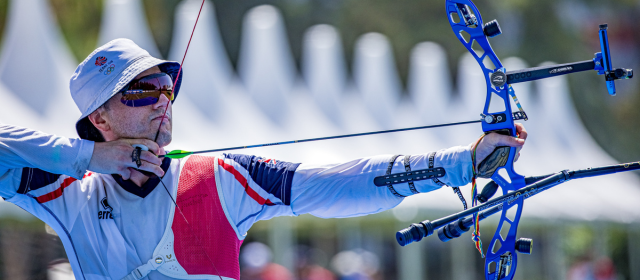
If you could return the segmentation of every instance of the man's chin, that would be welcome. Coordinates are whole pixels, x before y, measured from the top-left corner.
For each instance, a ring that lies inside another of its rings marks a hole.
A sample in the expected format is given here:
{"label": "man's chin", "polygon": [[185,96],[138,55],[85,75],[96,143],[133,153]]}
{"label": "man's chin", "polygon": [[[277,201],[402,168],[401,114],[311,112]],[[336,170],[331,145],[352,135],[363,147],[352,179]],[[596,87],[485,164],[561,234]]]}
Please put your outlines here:
{"label": "man's chin", "polygon": [[165,132],[161,132],[159,136],[158,134],[158,138],[156,142],[160,148],[163,148],[167,146],[171,143],[172,139],[172,135],[169,133]]}

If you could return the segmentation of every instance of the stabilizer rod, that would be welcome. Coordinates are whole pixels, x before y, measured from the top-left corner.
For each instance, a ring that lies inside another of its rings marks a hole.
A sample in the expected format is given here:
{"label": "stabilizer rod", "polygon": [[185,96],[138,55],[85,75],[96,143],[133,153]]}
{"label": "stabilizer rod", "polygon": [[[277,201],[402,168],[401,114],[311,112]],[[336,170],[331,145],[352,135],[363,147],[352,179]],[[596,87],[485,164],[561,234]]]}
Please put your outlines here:
{"label": "stabilizer rod", "polygon": [[[531,197],[536,194],[572,179],[576,179],[599,176],[635,170],[640,170],[640,162],[631,162],[622,164],[571,171],[561,171],[521,189],[488,201],[481,205],[432,221],[426,220],[419,223],[414,223],[409,227],[399,231],[396,234],[397,241],[401,246],[405,246],[413,242],[419,241],[423,238],[432,235],[434,231],[447,226],[451,229],[461,228],[460,234],[465,231],[461,229],[470,227],[469,221],[464,219],[476,213],[481,213],[481,220],[500,211],[505,203],[510,203],[522,196],[526,199]],[[449,232],[446,240],[460,236],[456,233]]]}

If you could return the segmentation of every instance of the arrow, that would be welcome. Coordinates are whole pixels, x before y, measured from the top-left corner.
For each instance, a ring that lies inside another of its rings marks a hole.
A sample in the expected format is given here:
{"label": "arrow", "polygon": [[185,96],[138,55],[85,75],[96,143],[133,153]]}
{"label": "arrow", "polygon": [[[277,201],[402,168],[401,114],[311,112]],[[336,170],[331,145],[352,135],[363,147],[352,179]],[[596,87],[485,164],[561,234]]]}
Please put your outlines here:
{"label": "arrow", "polygon": [[461,125],[481,122],[481,120],[476,120],[470,121],[433,125],[397,129],[377,131],[342,135],[323,137],[297,140],[262,144],[244,146],[240,146],[216,149],[209,150],[195,151],[194,152],[181,150],[173,150],[165,155],[160,155],[159,158],[165,157],[175,159],[183,158],[190,155],[195,154],[207,153],[224,151],[245,149],[252,148],[281,145],[317,141],[335,139],[345,138],[369,135],[381,134],[397,132],[426,129],[449,126]]}

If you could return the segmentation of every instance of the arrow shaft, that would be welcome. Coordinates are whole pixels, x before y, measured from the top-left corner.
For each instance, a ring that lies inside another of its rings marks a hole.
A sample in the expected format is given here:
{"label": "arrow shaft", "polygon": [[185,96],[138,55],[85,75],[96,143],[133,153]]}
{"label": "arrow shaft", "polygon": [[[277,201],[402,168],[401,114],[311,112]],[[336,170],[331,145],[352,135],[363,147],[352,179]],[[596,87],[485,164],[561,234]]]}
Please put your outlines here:
{"label": "arrow shaft", "polygon": [[[216,152],[254,148],[270,146],[274,146],[298,143],[310,142],[326,140],[346,138],[370,135],[383,134],[388,133],[408,131],[426,129],[442,127],[478,123],[482,120],[473,120],[475,121],[470,121],[450,123],[434,125],[414,127],[397,129],[385,130],[369,132],[349,134],[332,136],[324,137],[303,139],[297,140],[269,143],[252,145],[231,147],[216,149],[198,151],[187,153],[190,154],[196,154]],[[181,155],[179,153],[172,155]]]}

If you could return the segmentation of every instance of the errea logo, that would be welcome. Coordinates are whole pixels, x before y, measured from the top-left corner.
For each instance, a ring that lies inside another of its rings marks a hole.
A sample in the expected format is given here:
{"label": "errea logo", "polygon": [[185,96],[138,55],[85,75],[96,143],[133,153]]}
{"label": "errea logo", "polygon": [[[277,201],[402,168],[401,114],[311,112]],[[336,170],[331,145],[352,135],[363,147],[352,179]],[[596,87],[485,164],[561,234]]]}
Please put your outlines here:
{"label": "errea logo", "polygon": [[98,211],[98,219],[113,219],[113,215],[112,214],[113,208],[109,205],[106,197],[102,199],[100,203],[104,210],[106,211]]}

